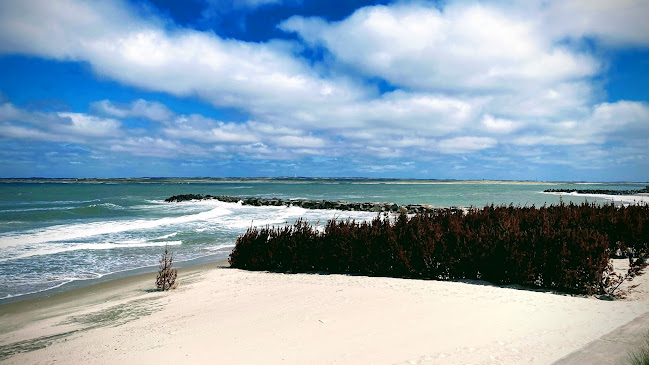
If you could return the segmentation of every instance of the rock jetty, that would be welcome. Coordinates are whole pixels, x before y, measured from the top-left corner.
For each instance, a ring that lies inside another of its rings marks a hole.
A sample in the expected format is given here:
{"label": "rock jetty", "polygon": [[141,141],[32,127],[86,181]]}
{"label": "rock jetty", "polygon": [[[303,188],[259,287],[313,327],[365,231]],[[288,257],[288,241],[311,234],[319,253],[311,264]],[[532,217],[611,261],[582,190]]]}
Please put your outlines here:
{"label": "rock jetty", "polygon": [[240,202],[244,205],[261,206],[295,206],[307,209],[330,209],[346,211],[392,212],[405,212],[410,214],[419,213],[435,213],[444,210],[449,210],[460,212],[464,212],[463,208],[457,207],[443,208],[425,204],[417,204],[399,205],[394,203],[378,202],[356,202],[300,199],[289,199],[250,197],[226,196],[217,196],[198,194],[185,194],[183,195],[176,195],[165,199],[165,202],[179,202],[193,200],[209,200],[211,199],[226,202],[235,203]]}
{"label": "rock jetty", "polygon": [[629,195],[644,194],[649,193],[649,185],[643,189],[637,190],[618,190],[596,189],[547,189],[543,192],[550,193],[567,193],[590,194],[617,195]]}

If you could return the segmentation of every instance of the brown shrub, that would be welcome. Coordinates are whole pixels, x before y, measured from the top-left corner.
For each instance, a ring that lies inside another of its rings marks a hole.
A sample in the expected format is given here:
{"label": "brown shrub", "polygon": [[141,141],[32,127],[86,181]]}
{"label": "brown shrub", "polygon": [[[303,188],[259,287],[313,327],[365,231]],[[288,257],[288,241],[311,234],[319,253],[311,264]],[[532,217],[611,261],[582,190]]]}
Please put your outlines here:
{"label": "brown shrub", "polygon": [[165,291],[176,287],[177,270],[172,268],[174,259],[172,254],[169,253],[168,247],[166,244],[164,252],[160,260],[158,274],[156,280],[156,288],[159,290]]}
{"label": "brown shrub", "polygon": [[482,209],[471,209],[465,214],[456,208],[433,213],[420,213],[410,216],[403,213],[392,219],[380,215],[370,222],[364,222],[329,220],[321,234],[304,220],[298,220],[293,226],[252,228],[238,238],[229,260],[232,267],[254,270],[272,270],[288,272],[311,272],[348,273],[381,276],[436,279],[440,280],[479,279],[498,284],[516,284],[577,293],[604,294],[611,285],[611,268],[609,258],[617,247],[634,247],[637,252],[646,252],[649,239],[649,205],[620,207],[584,203],[580,205],[562,204],[537,207],[487,206]]}

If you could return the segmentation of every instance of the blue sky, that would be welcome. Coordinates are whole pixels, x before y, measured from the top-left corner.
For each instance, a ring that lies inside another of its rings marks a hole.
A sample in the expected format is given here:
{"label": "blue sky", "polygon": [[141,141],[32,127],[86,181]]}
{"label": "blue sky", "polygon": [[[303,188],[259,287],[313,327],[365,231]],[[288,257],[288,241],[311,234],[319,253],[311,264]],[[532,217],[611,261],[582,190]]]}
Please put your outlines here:
{"label": "blue sky", "polygon": [[641,0],[421,1],[198,0],[78,1],[52,1],[0,1],[0,177],[267,176],[367,177],[619,181],[649,181],[649,21],[649,2]]}

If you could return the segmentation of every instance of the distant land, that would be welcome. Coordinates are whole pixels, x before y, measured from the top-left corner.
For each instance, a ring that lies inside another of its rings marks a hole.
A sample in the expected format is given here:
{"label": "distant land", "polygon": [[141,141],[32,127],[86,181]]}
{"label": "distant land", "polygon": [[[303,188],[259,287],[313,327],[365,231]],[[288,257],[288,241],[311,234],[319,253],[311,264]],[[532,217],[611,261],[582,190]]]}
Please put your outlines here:
{"label": "distant land", "polygon": [[239,183],[243,182],[256,183],[272,182],[295,183],[343,183],[376,184],[385,183],[396,184],[400,183],[407,184],[642,184],[647,182],[614,181],[600,182],[576,181],[546,181],[524,180],[466,180],[444,179],[417,179],[350,177],[227,177],[139,177],[117,178],[55,178],[31,177],[29,178],[0,178],[0,183],[125,183]]}

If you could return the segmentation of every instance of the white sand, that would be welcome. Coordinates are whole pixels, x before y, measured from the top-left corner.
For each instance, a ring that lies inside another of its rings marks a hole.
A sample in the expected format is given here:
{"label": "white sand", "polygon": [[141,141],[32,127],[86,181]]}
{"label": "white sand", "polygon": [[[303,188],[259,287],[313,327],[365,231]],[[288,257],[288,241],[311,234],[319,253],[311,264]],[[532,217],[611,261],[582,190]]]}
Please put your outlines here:
{"label": "white sand", "polygon": [[565,193],[549,192],[545,194],[574,196],[599,198],[609,200],[614,203],[625,204],[649,204],[649,195],[644,194],[642,195],[638,194],[636,195],[618,195],[596,194],[583,194],[574,192],[570,193]]}
{"label": "white sand", "polygon": [[[624,324],[649,310],[648,275],[638,276],[633,283],[638,294],[623,300],[611,301],[476,284],[337,275],[282,274],[224,269],[211,269],[181,276],[182,283],[179,289],[166,293],[144,291],[153,281],[125,284],[121,287],[84,292],[82,297],[73,295],[68,299],[34,304],[9,314],[1,311],[0,347],[22,341],[22,347],[46,342],[47,348],[14,355],[5,360],[9,364],[38,364],[51,363],[82,364],[159,364],[163,363],[288,364],[372,364],[413,363],[448,364],[548,364]],[[105,325],[80,331],[53,341],[33,341],[39,337],[87,327],[94,325]],[[140,317],[129,321],[128,314],[139,313]],[[624,260],[616,260],[616,265],[622,267]]]}

